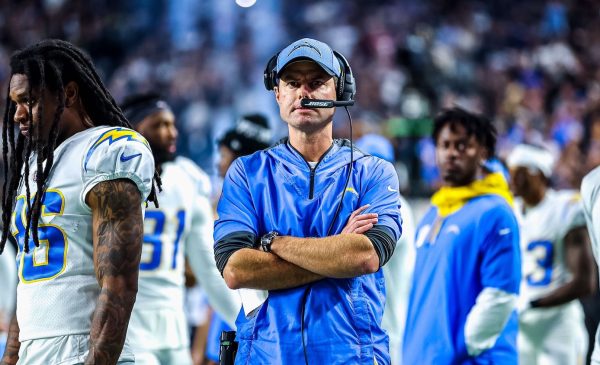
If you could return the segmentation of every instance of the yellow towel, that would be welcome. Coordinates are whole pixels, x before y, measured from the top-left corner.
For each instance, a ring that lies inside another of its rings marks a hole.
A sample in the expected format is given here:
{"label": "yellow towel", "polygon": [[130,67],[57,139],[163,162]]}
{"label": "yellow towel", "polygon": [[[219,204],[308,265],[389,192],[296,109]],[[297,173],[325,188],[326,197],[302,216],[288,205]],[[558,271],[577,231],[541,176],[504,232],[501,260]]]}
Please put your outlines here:
{"label": "yellow towel", "polygon": [[499,172],[487,174],[484,178],[479,179],[468,185],[459,187],[443,187],[434,194],[431,199],[431,203],[438,208],[438,215],[443,218],[459,210],[471,199],[483,195],[497,195],[505,199],[509,205],[513,206],[513,197],[505,177]]}

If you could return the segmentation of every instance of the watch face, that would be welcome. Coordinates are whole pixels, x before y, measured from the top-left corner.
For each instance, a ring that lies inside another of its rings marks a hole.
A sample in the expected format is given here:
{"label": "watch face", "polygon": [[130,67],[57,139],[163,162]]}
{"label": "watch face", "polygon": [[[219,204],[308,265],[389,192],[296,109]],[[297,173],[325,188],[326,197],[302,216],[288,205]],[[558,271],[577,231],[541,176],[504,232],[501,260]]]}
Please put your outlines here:
{"label": "watch face", "polygon": [[278,237],[278,233],[274,231],[272,231],[261,237],[261,246],[264,252],[270,252],[270,249],[272,241],[277,235]]}

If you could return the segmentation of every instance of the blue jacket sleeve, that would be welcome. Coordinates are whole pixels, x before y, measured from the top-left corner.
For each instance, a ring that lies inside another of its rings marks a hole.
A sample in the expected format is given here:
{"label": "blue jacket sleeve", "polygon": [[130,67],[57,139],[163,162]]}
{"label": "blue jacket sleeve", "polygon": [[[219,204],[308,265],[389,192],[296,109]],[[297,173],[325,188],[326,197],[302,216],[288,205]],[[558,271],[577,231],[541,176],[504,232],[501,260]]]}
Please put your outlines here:
{"label": "blue jacket sleeve", "polygon": [[479,227],[480,233],[478,238],[482,244],[480,248],[480,253],[482,256],[481,273],[482,287],[487,287],[500,289],[509,293],[518,294],[521,277],[521,264],[519,238],[520,239],[518,223],[513,213],[507,204],[503,204],[482,214],[479,223]]}
{"label": "blue jacket sleeve", "polygon": [[371,157],[366,157],[376,160],[373,164],[365,168],[364,177],[360,205],[371,204],[366,213],[378,213],[378,221],[377,225],[388,227],[392,235],[393,242],[397,242],[402,233],[402,220],[400,212],[400,205],[399,182],[396,172],[392,164],[379,158]]}

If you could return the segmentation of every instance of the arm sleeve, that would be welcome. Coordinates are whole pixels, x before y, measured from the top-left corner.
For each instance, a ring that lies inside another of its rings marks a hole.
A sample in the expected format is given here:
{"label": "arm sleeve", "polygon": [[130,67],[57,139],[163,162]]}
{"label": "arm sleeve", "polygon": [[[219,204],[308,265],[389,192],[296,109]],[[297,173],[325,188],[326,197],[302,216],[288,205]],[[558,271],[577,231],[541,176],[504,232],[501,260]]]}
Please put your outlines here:
{"label": "arm sleeve", "polygon": [[186,255],[189,264],[195,276],[201,284],[207,295],[210,304],[223,318],[232,328],[235,328],[235,320],[239,311],[241,304],[239,297],[235,292],[227,287],[215,264],[215,259],[213,253],[213,214],[210,202],[206,196],[198,194],[194,208],[191,225],[191,230],[187,237],[186,244]]}
{"label": "arm sleeve", "polygon": [[123,128],[113,128],[102,133],[88,149],[83,159],[82,173],[83,187],[81,199],[85,207],[85,198],[87,194],[94,186],[103,181],[118,179],[128,179],[134,181],[142,196],[142,201],[146,200],[152,188],[155,167],[153,156],[147,141],[137,132]]}
{"label": "arm sleeve", "polygon": [[392,243],[390,251],[380,255],[380,262],[386,262],[393,253],[396,243],[401,236],[402,232],[402,221],[400,209],[399,180],[392,164],[386,161],[373,157],[368,157],[376,160],[370,171],[366,185],[363,187],[360,205],[371,204],[365,213],[378,213],[378,222],[377,226],[386,227],[385,232],[390,235]]}
{"label": "arm sleeve", "polygon": [[387,263],[391,257],[394,251],[397,242],[393,240],[393,232],[387,226],[379,225],[375,225],[375,226],[365,233],[365,234],[370,240],[373,245],[376,252],[379,258],[380,263],[380,267]]}
{"label": "arm sleeve", "polygon": [[483,288],[491,287],[499,289],[512,294],[518,294],[521,278],[521,268],[520,247],[519,242],[520,236],[518,224],[514,215],[508,206],[502,205],[483,214],[479,222],[479,233],[477,238],[482,244],[480,247],[480,254],[482,258],[480,269],[481,283]]}
{"label": "arm sleeve", "polygon": [[222,273],[230,256],[236,251],[245,247],[254,247],[254,243],[258,234],[258,220],[255,208],[252,202],[247,179],[240,159],[238,157],[234,162],[228,171],[224,181],[222,194],[217,207],[218,218],[215,222],[214,231],[214,240],[215,244],[214,249],[215,259],[217,266]]}
{"label": "arm sleeve", "polygon": [[493,347],[497,339],[503,330],[511,315],[515,308],[517,300],[517,295],[498,289],[488,287],[483,289],[476,299],[476,303],[469,313],[465,325],[465,340],[468,354],[471,356],[476,356],[488,349]]}
{"label": "arm sleeve", "polygon": [[503,205],[495,209],[491,209],[480,217],[479,227],[480,233],[477,238],[483,242],[480,249],[482,259],[480,271],[483,289],[476,299],[476,303],[469,313],[465,325],[465,341],[469,355],[475,356],[492,347],[504,328],[515,308],[521,277],[521,269],[518,225],[515,216],[508,207]]}

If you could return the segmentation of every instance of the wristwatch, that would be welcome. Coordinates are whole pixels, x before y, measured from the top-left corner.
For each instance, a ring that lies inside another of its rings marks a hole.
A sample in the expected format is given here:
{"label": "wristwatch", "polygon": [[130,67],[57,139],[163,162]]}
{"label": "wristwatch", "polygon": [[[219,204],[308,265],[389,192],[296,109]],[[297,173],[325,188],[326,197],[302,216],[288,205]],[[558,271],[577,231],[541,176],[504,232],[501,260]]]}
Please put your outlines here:
{"label": "wristwatch", "polygon": [[267,252],[271,252],[271,246],[272,242],[275,237],[279,236],[279,233],[276,231],[272,231],[262,236],[260,240],[260,247],[262,251]]}

